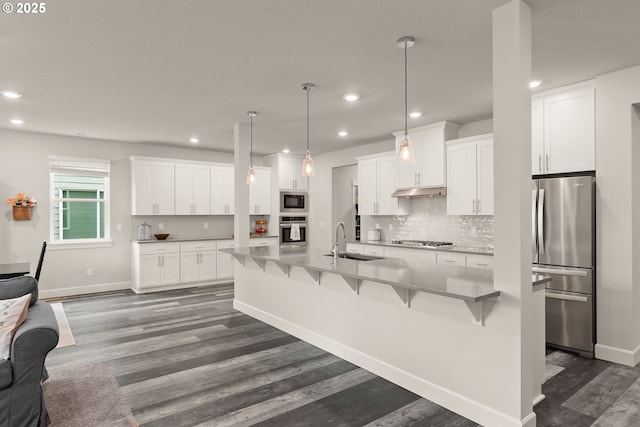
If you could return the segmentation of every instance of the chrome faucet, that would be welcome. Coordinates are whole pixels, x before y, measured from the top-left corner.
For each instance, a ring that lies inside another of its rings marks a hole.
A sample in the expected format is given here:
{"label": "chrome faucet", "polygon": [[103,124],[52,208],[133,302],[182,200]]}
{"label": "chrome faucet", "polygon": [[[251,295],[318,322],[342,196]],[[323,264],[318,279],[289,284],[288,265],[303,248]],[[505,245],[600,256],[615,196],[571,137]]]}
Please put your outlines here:
{"label": "chrome faucet", "polygon": [[346,236],[345,226],[343,222],[339,222],[336,224],[335,233],[335,242],[332,250],[333,258],[336,259],[339,257],[339,236],[338,232],[341,226],[342,230],[342,235],[345,240]]}

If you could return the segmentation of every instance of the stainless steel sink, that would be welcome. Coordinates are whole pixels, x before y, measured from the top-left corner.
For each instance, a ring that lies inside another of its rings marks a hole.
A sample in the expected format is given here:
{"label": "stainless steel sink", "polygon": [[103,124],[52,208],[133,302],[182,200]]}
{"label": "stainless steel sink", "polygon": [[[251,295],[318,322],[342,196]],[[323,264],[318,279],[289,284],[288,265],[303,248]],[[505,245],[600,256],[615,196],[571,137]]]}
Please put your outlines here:
{"label": "stainless steel sink", "polygon": [[[345,252],[347,253],[339,253],[338,257],[344,259],[348,259],[362,261],[370,261],[375,260],[386,259],[383,257],[373,256],[360,254],[356,253],[351,253]],[[324,256],[328,257],[332,257],[335,255],[331,254],[326,254]]]}

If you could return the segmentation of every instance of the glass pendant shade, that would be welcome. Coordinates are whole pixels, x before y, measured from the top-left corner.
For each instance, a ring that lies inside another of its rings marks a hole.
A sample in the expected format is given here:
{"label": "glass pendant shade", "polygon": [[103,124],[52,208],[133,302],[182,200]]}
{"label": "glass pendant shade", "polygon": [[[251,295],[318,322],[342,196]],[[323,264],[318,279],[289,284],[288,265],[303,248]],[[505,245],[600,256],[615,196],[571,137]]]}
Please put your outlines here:
{"label": "glass pendant shade", "polygon": [[408,137],[408,134],[405,134],[403,140],[398,149],[398,159],[400,162],[412,164],[415,162],[415,158],[414,147]]}
{"label": "glass pendant shade", "polygon": [[302,176],[315,176],[315,172],[314,163],[312,158],[309,152],[308,151],[303,161],[302,170]]}
{"label": "glass pendant shade", "polygon": [[249,184],[247,185],[254,183],[256,180],[256,174],[254,169],[252,168],[250,168],[247,174],[246,184]]}

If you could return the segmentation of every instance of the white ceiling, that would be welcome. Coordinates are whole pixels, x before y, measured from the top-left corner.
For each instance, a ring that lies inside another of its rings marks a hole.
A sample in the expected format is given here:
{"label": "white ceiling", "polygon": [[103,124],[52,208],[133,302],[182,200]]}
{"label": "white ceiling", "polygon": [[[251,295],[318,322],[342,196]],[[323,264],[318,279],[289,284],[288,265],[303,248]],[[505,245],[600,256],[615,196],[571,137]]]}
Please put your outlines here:
{"label": "white ceiling", "polygon": [[[254,150],[264,155],[286,147],[303,154],[306,142],[306,98],[300,84],[310,81],[318,86],[310,94],[312,154],[390,138],[392,132],[403,128],[403,51],[395,45],[400,36],[413,35],[417,44],[408,51],[409,75],[409,109],[423,111],[423,117],[409,120],[410,127],[447,119],[461,124],[491,117],[491,10],[507,0],[123,0],[67,0],[46,2],[47,11],[40,15],[0,14],[0,90],[10,89],[23,93],[21,100],[0,99],[0,128],[133,142],[146,142],[191,147],[189,136],[200,137],[198,148],[232,151],[234,122],[248,122],[247,109],[259,112],[254,121]],[[541,90],[587,79],[603,73],[640,64],[640,0],[529,0],[533,13],[533,77],[544,80]],[[350,105],[341,98],[346,92],[360,93],[360,100]],[[26,120],[19,128],[8,122],[14,116]],[[347,139],[336,136],[341,129],[351,132]]]}

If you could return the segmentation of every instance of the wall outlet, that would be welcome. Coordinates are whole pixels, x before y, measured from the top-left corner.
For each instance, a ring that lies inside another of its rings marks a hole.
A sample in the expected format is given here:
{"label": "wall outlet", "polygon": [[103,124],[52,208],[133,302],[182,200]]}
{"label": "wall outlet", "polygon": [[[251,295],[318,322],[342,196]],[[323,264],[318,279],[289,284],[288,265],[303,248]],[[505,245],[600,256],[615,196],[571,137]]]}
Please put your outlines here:
{"label": "wall outlet", "polygon": [[470,233],[472,237],[477,237],[477,228],[474,224],[474,226],[471,226],[471,228]]}
{"label": "wall outlet", "polygon": [[93,272],[92,268],[87,268],[86,273],[87,276],[89,277],[93,276]]}
{"label": "wall outlet", "polygon": [[158,225],[158,229],[160,230],[164,230],[164,225],[163,223],[159,223]]}
{"label": "wall outlet", "polygon": [[123,229],[122,224],[116,224],[116,231],[120,232]]}
{"label": "wall outlet", "polygon": [[206,222],[204,222],[203,225],[204,230],[208,230],[209,226],[210,225]]}
{"label": "wall outlet", "polygon": [[319,224],[320,228],[324,228],[325,227],[325,223],[324,221],[320,221]]}
{"label": "wall outlet", "polygon": [[395,231],[395,225],[390,223],[389,225],[388,223],[388,227],[389,231]]}
{"label": "wall outlet", "polygon": [[378,224],[376,224],[375,227],[378,231],[380,229],[380,225]]}

